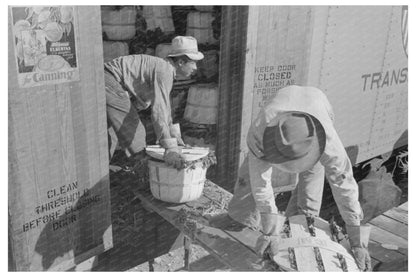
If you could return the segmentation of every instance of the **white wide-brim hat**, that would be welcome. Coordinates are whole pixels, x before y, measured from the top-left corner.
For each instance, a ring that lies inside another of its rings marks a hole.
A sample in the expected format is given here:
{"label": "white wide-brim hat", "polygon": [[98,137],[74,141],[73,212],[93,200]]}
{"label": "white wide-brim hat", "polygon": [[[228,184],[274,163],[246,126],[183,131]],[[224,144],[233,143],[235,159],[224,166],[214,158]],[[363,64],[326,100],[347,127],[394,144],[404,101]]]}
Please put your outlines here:
{"label": "white wide-brim hat", "polygon": [[325,148],[326,142],[326,134],[324,128],[318,120],[309,114],[295,111],[290,111],[279,114],[278,118],[277,125],[272,127],[266,127],[263,136],[264,159],[269,162],[276,165],[280,169],[287,172],[298,173],[303,172],[313,167],[319,160]]}
{"label": "white wide-brim hat", "polygon": [[198,50],[197,40],[193,37],[189,36],[175,36],[177,37],[173,38],[169,54],[166,56],[171,57],[175,57],[185,55],[191,59],[196,61],[200,60],[204,58],[204,55],[200,52]]}

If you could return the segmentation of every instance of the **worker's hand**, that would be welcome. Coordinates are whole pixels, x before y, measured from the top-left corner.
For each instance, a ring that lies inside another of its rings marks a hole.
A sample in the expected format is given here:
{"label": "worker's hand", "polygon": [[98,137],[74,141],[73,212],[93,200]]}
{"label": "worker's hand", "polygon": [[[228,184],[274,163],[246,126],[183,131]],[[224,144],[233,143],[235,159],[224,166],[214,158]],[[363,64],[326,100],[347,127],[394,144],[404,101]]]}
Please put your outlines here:
{"label": "worker's hand", "polygon": [[180,169],[182,169],[184,164],[185,160],[184,156],[180,153],[180,149],[176,147],[177,148],[172,148],[166,149],[164,155],[164,159],[166,164],[175,168],[179,170]]}
{"label": "worker's hand", "polygon": [[170,166],[172,166],[177,169],[182,169],[184,164],[185,159],[181,152],[180,148],[178,146],[177,139],[175,138],[170,138],[166,139],[161,139],[160,142],[161,146],[165,148],[164,157],[165,163]]}
{"label": "worker's hand", "polygon": [[285,218],[282,214],[261,213],[261,222],[263,235],[259,237],[256,243],[256,248],[255,248],[257,255],[261,258],[265,258],[264,255],[268,255],[272,257],[276,255],[278,251],[279,232],[281,228],[284,223]]}
{"label": "worker's hand", "polygon": [[360,270],[365,271],[371,271],[371,258],[368,251],[368,244],[371,230],[371,226],[367,224],[358,226],[346,225],[346,229],[348,234],[349,240],[354,257],[358,266]]}
{"label": "worker's hand", "polygon": [[255,248],[256,253],[259,257],[263,257],[265,251],[270,244],[270,237],[266,235],[261,235],[257,240]]}
{"label": "worker's hand", "polygon": [[352,249],[353,255],[360,270],[365,271],[371,271],[371,258],[369,254],[368,249],[363,247],[353,247]]}
{"label": "worker's hand", "polygon": [[263,259],[267,255],[271,256],[271,258],[275,256],[278,252],[278,242],[279,238],[278,236],[274,236],[262,235],[257,240],[255,248],[256,253],[259,257]]}

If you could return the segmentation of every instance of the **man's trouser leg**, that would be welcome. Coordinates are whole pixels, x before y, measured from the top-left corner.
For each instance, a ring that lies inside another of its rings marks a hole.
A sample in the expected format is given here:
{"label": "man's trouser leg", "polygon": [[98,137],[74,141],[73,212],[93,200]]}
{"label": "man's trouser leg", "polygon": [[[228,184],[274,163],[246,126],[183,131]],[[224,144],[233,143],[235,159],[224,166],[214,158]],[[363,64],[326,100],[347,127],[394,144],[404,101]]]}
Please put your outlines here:
{"label": "man's trouser leg", "polygon": [[131,155],[140,151],[146,146],[145,139],[146,136],[145,129],[140,119],[136,109],[132,104],[128,93],[115,79],[111,73],[105,71],[105,84],[106,98],[108,127],[113,129],[116,135],[116,136],[109,134],[109,148],[110,160],[114,152],[115,146],[117,143],[116,138],[121,148]]}
{"label": "man's trouser leg", "polygon": [[228,215],[233,219],[245,225],[256,229],[259,227],[260,219],[260,214],[256,207],[255,201],[253,197],[250,184],[250,180],[248,162],[248,158],[246,157],[239,171],[239,177],[237,182],[234,188],[233,197],[230,202],[228,206]]}
{"label": "man's trouser leg", "polygon": [[322,201],[322,197],[324,185],[325,170],[322,164],[319,161],[314,167],[306,171],[299,174],[299,179],[297,187],[293,191],[286,210],[286,216],[290,216],[302,214],[311,214],[317,216],[319,216]]}

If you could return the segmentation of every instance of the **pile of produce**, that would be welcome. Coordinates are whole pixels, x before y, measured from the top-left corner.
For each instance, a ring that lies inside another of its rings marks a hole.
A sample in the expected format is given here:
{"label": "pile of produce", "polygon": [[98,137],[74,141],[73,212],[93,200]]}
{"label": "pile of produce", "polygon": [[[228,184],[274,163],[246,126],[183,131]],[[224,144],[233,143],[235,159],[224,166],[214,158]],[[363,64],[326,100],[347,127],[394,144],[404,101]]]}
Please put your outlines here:
{"label": "pile of produce", "polygon": [[193,168],[194,170],[197,165],[197,164],[201,164],[204,169],[216,164],[217,162],[215,154],[213,151],[209,151],[208,155],[203,157],[203,158],[193,161],[182,161],[182,163],[179,169],[187,169],[187,170],[191,169],[192,170]]}
{"label": "pile of produce", "polygon": [[[130,43],[130,54],[141,54],[146,53],[147,49],[155,49],[158,44],[163,43],[171,43],[174,36],[173,34],[167,34],[162,31],[159,27],[154,30],[140,31],[144,28],[140,25],[136,30],[136,35]],[[137,21],[139,25],[144,23],[139,23],[143,21],[144,20]]]}

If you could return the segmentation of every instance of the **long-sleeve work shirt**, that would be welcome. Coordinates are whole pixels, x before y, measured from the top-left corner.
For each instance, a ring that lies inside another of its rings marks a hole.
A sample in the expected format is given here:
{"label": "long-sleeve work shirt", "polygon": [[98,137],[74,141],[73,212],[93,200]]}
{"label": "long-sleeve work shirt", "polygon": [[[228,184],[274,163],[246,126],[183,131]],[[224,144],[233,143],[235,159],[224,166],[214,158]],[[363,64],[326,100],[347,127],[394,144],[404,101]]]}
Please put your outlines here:
{"label": "long-sleeve work shirt", "polygon": [[263,160],[264,155],[263,150],[263,134],[266,127],[275,126],[277,123],[276,118],[279,113],[287,111],[294,111],[303,112],[311,115],[320,121],[325,130],[326,136],[326,145],[319,162],[324,166],[326,176],[328,180],[336,202],[340,212],[346,224],[351,225],[359,225],[362,218],[362,211],[358,199],[358,185],[353,177],[352,166],[344,147],[333,125],[333,113],[332,108],[325,94],[318,89],[311,87],[290,86],[282,89],[276,95],[260,112],[257,118],[250,127],[247,139],[247,143],[250,150],[249,159],[250,182],[252,187],[253,194],[258,210],[263,213],[277,213],[277,208],[275,203],[271,178],[271,165]]}
{"label": "long-sleeve work shirt", "polygon": [[104,64],[106,69],[112,73],[117,81],[125,88],[129,95],[133,99],[133,103],[139,111],[144,110],[151,106],[152,112],[151,118],[158,142],[161,139],[171,138],[170,130],[172,123],[170,100],[169,96],[172,89],[173,83],[176,73],[174,66],[167,60],[152,56],[146,55],[131,55],[120,57]]}

